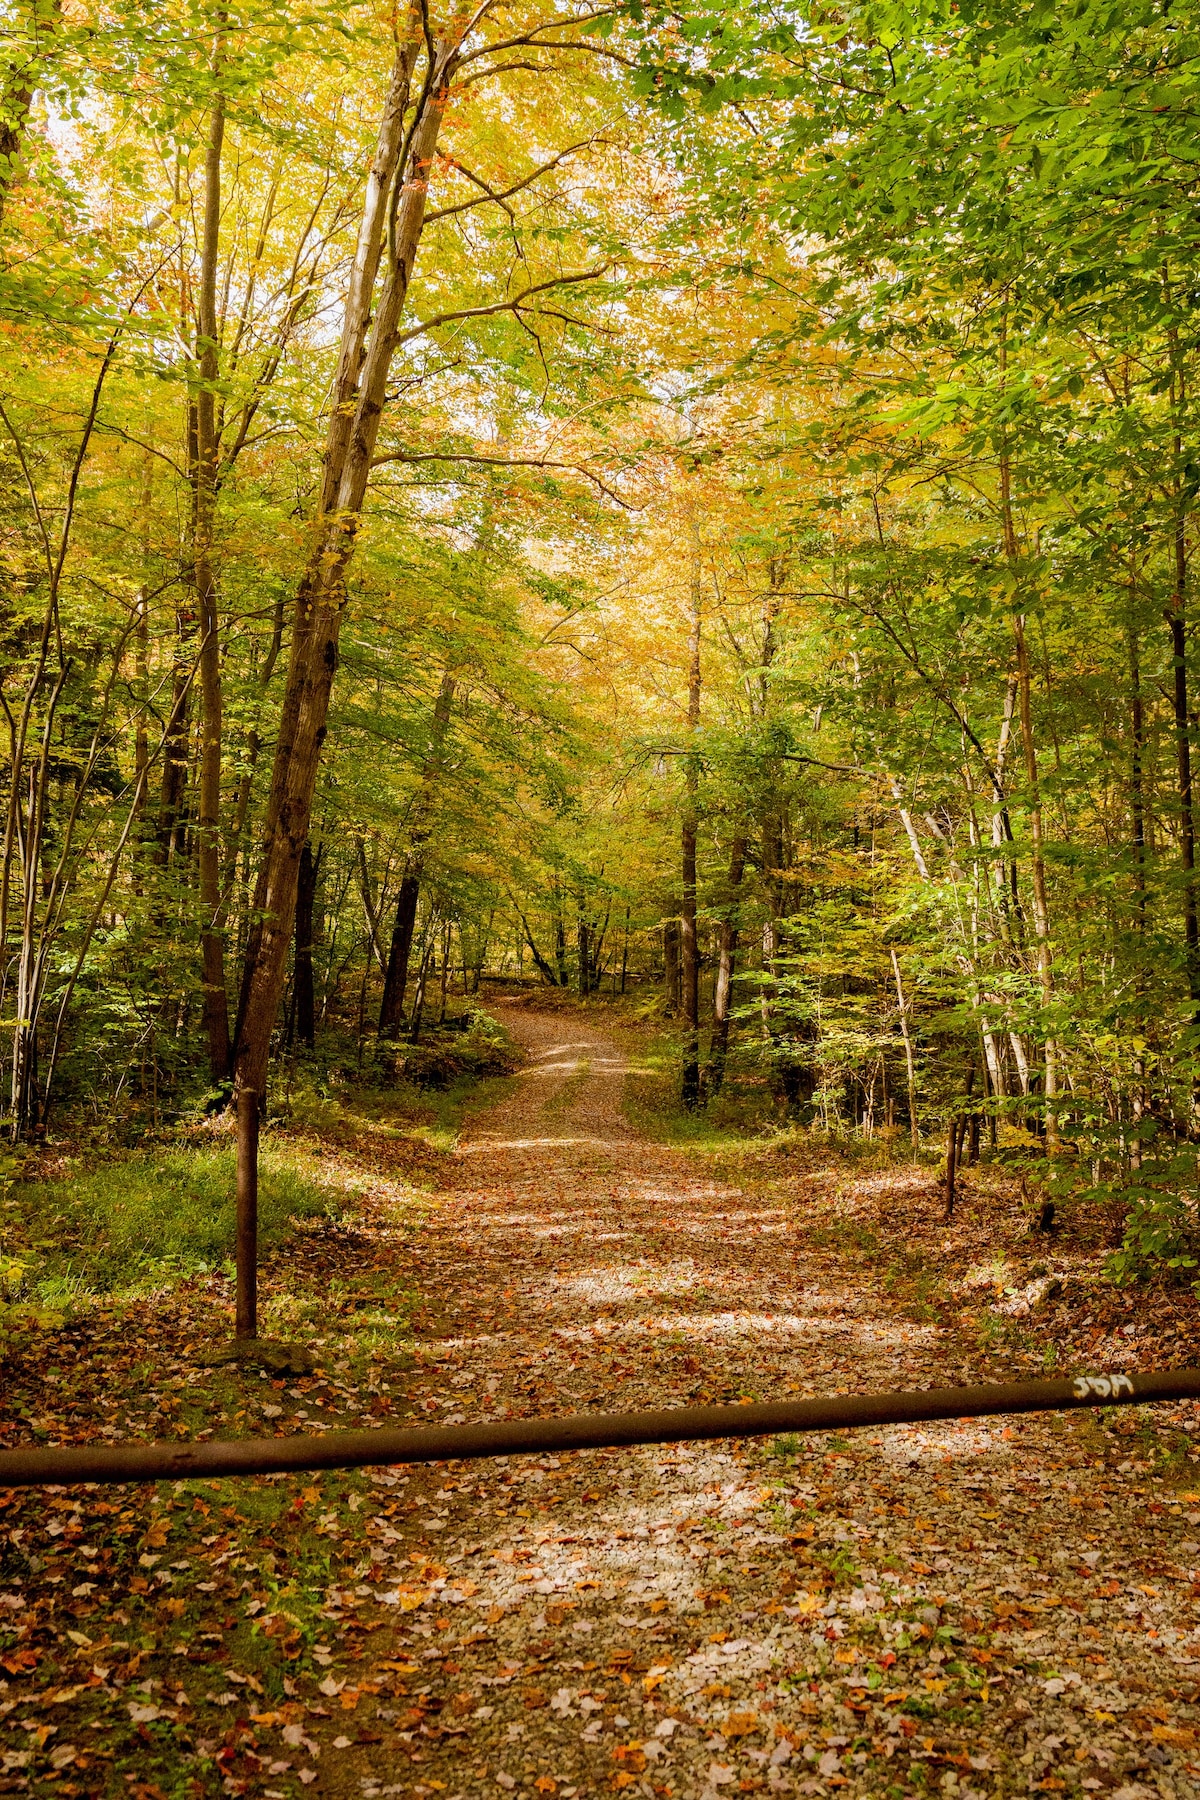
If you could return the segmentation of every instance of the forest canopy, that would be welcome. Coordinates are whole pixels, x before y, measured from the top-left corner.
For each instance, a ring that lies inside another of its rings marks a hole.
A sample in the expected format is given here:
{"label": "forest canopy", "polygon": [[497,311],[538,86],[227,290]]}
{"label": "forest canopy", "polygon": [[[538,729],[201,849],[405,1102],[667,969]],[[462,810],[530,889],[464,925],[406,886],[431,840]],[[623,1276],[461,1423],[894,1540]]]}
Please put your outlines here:
{"label": "forest canopy", "polygon": [[271,1103],[270,1069],[306,1055],[344,1079],[391,1080],[473,1031],[490,982],[620,1000],[670,1026],[685,1106],[754,1108],[764,1122],[946,1154],[948,1203],[958,1160],[1007,1156],[1057,1199],[1120,1208],[1123,1268],[1187,1260],[1200,1138],[1200,937],[1196,873],[1194,552],[1197,540],[1200,34],[1187,6],[1018,3],[810,5],[485,0],[473,10],[289,0],[8,0],[0,40],[0,1055],[8,1137],[34,1143],[73,1117],[129,1138],[190,1112]]}

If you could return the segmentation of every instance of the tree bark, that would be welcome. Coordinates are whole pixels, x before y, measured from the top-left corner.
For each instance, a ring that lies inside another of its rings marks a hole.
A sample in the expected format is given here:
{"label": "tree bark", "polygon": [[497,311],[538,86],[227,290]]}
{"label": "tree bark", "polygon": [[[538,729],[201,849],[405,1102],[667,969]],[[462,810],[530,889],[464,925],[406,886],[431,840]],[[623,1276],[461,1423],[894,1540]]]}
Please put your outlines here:
{"label": "tree bark", "polygon": [[[1039,987],[1044,1015],[1048,1015],[1054,999],[1054,986],[1038,766],[1032,719],[1031,677],[1023,611],[1015,611],[1013,617],[1019,711],[1028,796],[1034,929]],[[1049,1016],[1044,1022],[1044,1107],[1047,1150],[1053,1154],[1058,1142],[1057,1105],[1057,1047]],[[1005,556],[1015,573],[1020,561],[1011,497],[1011,469],[1008,455],[1002,455],[999,464],[1000,500]]]}
{"label": "tree bark", "polygon": [[948,1120],[947,1140],[947,1157],[945,1179],[945,1218],[949,1221],[954,1209],[957,1189],[956,1185],[959,1132],[959,1118],[952,1112]]}
{"label": "tree bark", "polygon": [[900,1028],[905,1051],[910,1135],[913,1149],[918,1151],[920,1143],[917,1104],[916,1073],[913,1046],[908,1017],[908,1008],[903,988],[899,964],[895,948],[891,946],[890,953],[897,995]]}
{"label": "tree bark", "polygon": [[294,1036],[300,1043],[311,1049],[315,1044],[315,988],[313,966],[314,918],[316,890],[322,851],[314,857],[310,842],[306,841],[300,858],[295,919],[293,978],[294,1008]]}
{"label": "tree bark", "polygon": [[246,950],[236,1048],[236,1080],[262,1094],[270,1042],[284,976],[301,852],[305,841],[336,664],[347,569],[354,549],[402,307],[423,222],[429,173],[445,103],[445,84],[457,45],[441,38],[434,46],[434,65],[418,105],[397,204],[394,249],[374,311],[375,283],[383,251],[389,195],[402,147],[404,117],[419,40],[414,34],[399,44],[371,167],[345,309],[341,351],[331,406],[320,501],[311,553],[294,602],[292,638],[253,906],[254,920]]}
{"label": "tree bark", "polygon": [[1131,832],[1134,855],[1134,886],[1138,928],[1144,932],[1146,921],[1144,766],[1145,740],[1144,712],[1141,682],[1139,644],[1136,630],[1131,623],[1128,634],[1132,750],[1130,762]]}
{"label": "tree bark", "polygon": [[390,944],[378,1029],[380,1038],[397,1036],[403,1024],[403,1007],[419,897],[422,870],[419,862],[406,868],[399,889],[395,919]]}
{"label": "tree bark", "polygon": [[1189,995],[1194,1000],[1200,999],[1200,949],[1195,878],[1195,834],[1190,743],[1186,630],[1186,565],[1185,516],[1181,508],[1177,511],[1173,541],[1173,580],[1171,600],[1166,617],[1171,639],[1173,670],[1173,699],[1180,827],[1180,859],[1184,874],[1184,923],[1186,970]]}
{"label": "tree bark", "polygon": [[[356,541],[399,324],[424,220],[429,177],[464,19],[430,45],[429,68],[416,105],[402,171],[397,169],[405,143],[404,125],[413,68],[424,41],[416,14],[409,14],[406,33],[398,43],[366,191],[345,309],[340,357],[333,390],[320,500],[310,556],[295,598],[292,637],[243,974],[234,1057],[235,1091],[254,1094],[256,1107],[264,1094],[270,1045],[285,974],[301,853],[306,839],[337,657],[340,622],[346,600],[345,577]],[[374,292],[387,233],[387,266],[380,293]],[[249,1280],[250,1259],[238,1269],[240,1282]],[[399,184],[389,220],[389,196],[397,176]]]}
{"label": "tree bark", "polygon": [[667,1012],[672,1018],[678,1014],[680,1006],[680,978],[679,923],[677,917],[665,921],[662,928],[665,996]]}
{"label": "tree bark", "polygon": [[[1029,798],[1034,933],[1037,947],[1037,969],[1043,1010],[1049,1012],[1054,996],[1048,898],[1045,870],[1042,817],[1036,748],[1032,726],[1030,670],[1023,615],[1017,614],[1014,619],[1017,654],[1021,727]],[[1044,1038],[1044,1101],[1047,1150],[1052,1152],[1057,1146],[1057,1047],[1052,1029],[1047,1021]]]}
{"label": "tree bark", "polygon": [[730,1011],[739,929],[738,896],[744,873],[746,840],[740,832],[731,843],[726,895],[720,926],[717,976],[714,996],[713,1023],[708,1067],[705,1073],[704,1087],[706,1099],[719,1093],[723,1083],[730,1031]]}
{"label": "tree bark", "polygon": [[254,1338],[257,1334],[257,1248],[259,1097],[255,1089],[243,1088],[237,1098],[236,1235],[236,1275],[237,1279],[235,1333],[238,1338]]}
{"label": "tree bark", "polygon": [[590,993],[591,981],[590,942],[590,931],[586,915],[584,895],[580,893],[577,899],[577,991],[580,997],[585,997]]}
{"label": "tree bark", "polygon": [[220,785],[222,758],[223,705],[217,580],[214,564],[214,535],[218,438],[215,386],[219,373],[216,289],[221,201],[221,164],[225,118],[223,97],[218,95],[213,105],[206,153],[202,250],[197,319],[198,382],[195,400],[195,448],[193,515],[193,567],[201,645],[199,659],[202,716],[198,816],[198,864],[201,916],[203,1010],[211,1079],[220,1083],[229,1077],[231,1052],[224,950],[224,909],[220,864]]}
{"label": "tree bark", "polygon": [[[681,1000],[684,1027],[681,1084],[681,1097],[685,1108],[698,1106],[701,1095],[699,1052],[699,960],[697,934],[697,831],[699,760],[693,748],[686,757],[684,812],[681,828],[681,866],[682,900],[680,922]],[[699,726],[701,690],[701,596],[698,531],[693,520],[694,545],[689,601],[687,728],[690,740],[694,740]]]}
{"label": "tree bark", "polygon": [[403,1006],[419,895],[424,869],[424,850],[431,832],[437,785],[444,767],[444,754],[456,684],[456,677],[447,669],[443,674],[435,706],[419,788],[413,804],[405,869],[398,896],[396,916],[390,946],[378,1027],[381,1038],[398,1035],[403,1019]]}

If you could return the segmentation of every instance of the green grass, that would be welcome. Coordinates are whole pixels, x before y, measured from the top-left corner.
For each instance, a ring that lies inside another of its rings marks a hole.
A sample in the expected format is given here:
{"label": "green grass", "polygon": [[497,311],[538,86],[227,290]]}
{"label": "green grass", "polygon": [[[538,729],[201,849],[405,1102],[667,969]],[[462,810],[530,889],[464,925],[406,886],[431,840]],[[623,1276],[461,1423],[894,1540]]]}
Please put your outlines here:
{"label": "green grass", "polygon": [[625,1102],[631,1121],[654,1141],[690,1146],[702,1152],[736,1155],[740,1149],[763,1149],[764,1132],[769,1132],[772,1124],[770,1097],[764,1081],[747,1083],[731,1075],[719,1095],[706,1107],[690,1110],[683,1107],[679,1097],[679,1047],[676,1038],[668,1032],[659,1032],[631,1046],[631,1061],[626,1079]]}
{"label": "green grass", "polygon": [[[236,1151],[232,1145],[158,1148],[72,1172],[69,1178],[46,1182],[18,1182],[11,1188],[4,1212],[14,1258],[24,1266],[24,1287],[48,1305],[82,1290],[106,1292],[158,1274],[201,1272],[225,1264],[234,1241]],[[264,1249],[284,1238],[292,1220],[339,1216],[348,1198],[346,1186],[320,1179],[311,1160],[291,1150],[265,1144],[260,1155],[259,1231]]]}

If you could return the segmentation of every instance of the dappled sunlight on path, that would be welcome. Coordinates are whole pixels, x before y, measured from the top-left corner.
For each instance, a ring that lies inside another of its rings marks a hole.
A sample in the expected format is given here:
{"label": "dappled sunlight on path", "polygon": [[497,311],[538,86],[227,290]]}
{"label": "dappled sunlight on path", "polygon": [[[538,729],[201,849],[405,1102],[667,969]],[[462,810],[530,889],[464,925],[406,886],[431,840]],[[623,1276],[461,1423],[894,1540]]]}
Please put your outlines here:
{"label": "dappled sunlight on path", "polygon": [[[1101,1482],[1084,1426],[1032,1419],[955,1422],[769,1445],[720,1443],[515,1459],[376,1477],[391,1528],[377,1542],[374,1593],[397,1612],[390,1655],[408,1670],[409,1711],[379,1708],[381,1742],[321,1771],[330,1794],[591,1796],[615,1791],[703,1800],[734,1792],[998,1795],[1062,1789],[1171,1796],[1197,1793],[1186,1726],[1143,1744],[1123,1727],[1129,1686],[1174,1705],[1195,1664],[1184,1590],[1164,1585],[1136,1483]],[[945,1384],[976,1377],[968,1351],[938,1326],[895,1310],[862,1258],[814,1248],[786,1207],[713,1178],[694,1157],[641,1139],[622,1110],[624,1060],[600,1031],[514,1008],[510,1025],[529,1050],[529,1066],[460,1147],[446,1200],[416,1244],[415,1280],[440,1323],[435,1374],[413,1386],[418,1413],[433,1422]],[[1126,1586],[1134,1563],[1159,1583]]]}

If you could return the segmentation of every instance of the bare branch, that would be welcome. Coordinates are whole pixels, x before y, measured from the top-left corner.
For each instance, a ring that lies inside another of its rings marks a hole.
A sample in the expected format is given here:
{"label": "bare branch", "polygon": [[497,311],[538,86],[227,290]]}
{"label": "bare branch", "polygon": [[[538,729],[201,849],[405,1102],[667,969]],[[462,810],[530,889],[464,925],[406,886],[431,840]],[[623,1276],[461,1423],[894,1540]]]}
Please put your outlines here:
{"label": "bare branch", "polygon": [[498,467],[522,467],[563,470],[577,473],[592,483],[604,494],[626,510],[631,510],[630,503],[626,501],[593,472],[581,464],[538,457],[505,457],[456,452],[426,453],[397,451],[374,457],[372,467],[390,463],[415,464],[425,462],[449,462]]}
{"label": "bare branch", "polygon": [[430,224],[489,202],[500,203],[525,189],[544,174],[554,169],[569,156],[582,149],[590,148],[597,140],[590,138],[566,148],[550,160],[507,189],[499,191],[491,189],[486,182],[453,157],[447,159],[453,169],[482,190],[482,198],[469,200],[427,214],[425,224]]}
{"label": "bare branch", "polygon": [[460,58],[460,66],[464,67],[484,56],[515,48],[586,49],[608,54],[632,67],[638,66],[630,59],[622,57],[616,52],[607,52],[607,47],[584,43],[556,44],[545,40],[543,33],[587,26],[603,18],[616,16],[616,7],[605,7],[584,15],[569,16],[548,20],[527,32],[509,39],[483,45]]}
{"label": "bare branch", "polygon": [[507,311],[519,311],[524,301],[533,295],[560,287],[579,284],[600,278],[610,270],[611,264],[606,263],[595,269],[555,278],[529,286],[516,296],[482,307],[462,309],[434,316],[400,335],[396,341],[397,347],[425,333],[449,323],[469,318],[491,316]]}

